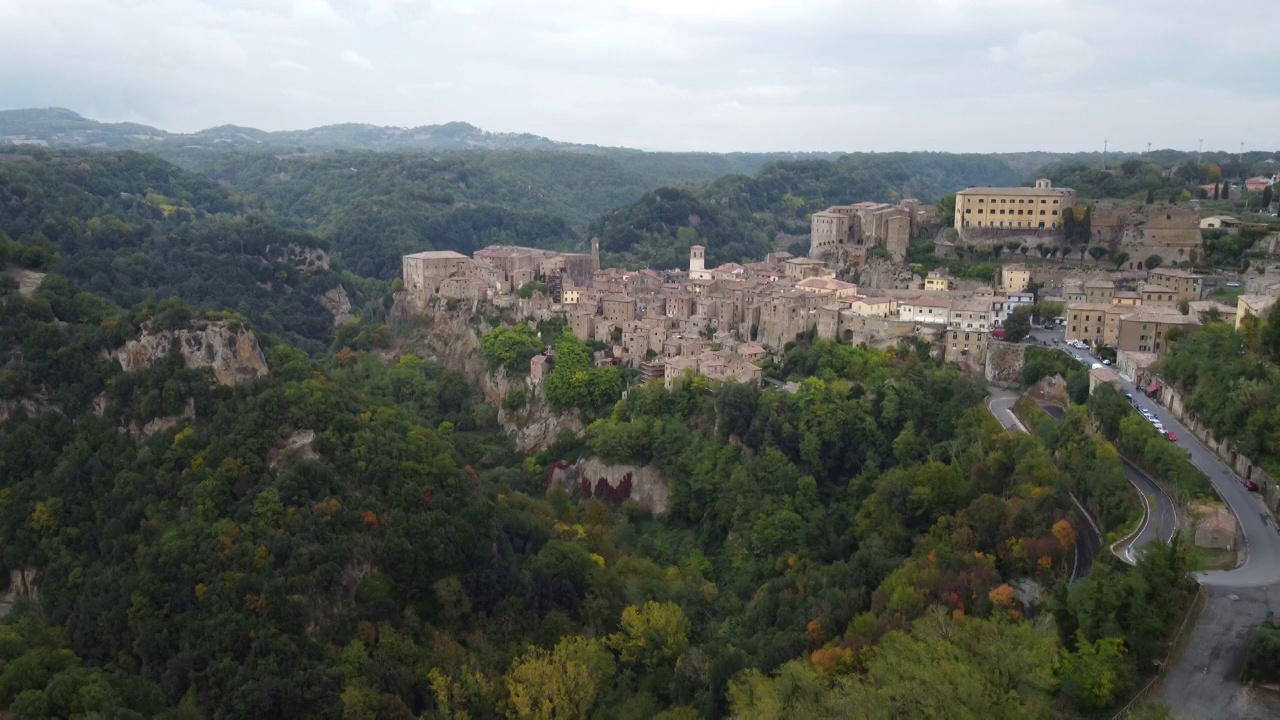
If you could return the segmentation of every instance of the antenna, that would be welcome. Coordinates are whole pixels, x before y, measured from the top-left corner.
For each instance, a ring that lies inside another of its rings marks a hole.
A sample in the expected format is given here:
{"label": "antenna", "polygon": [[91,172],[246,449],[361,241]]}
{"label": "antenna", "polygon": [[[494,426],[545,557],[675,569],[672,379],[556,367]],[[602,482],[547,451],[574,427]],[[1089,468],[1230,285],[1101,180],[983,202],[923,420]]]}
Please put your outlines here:
{"label": "antenna", "polygon": [[1149,154],[1151,150],[1151,148],[1152,142],[1148,141],[1147,144],[1147,153]]}
{"label": "antenna", "polygon": [[1102,168],[1105,172],[1106,168],[1106,157],[1108,145],[1108,140],[1104,139],[1104,149],[1102,159]]}
{"label": "antenna", "polygon": [[1201,164],[1201,157],[1203,142],[1203,138],[1199,139],[1199,144],[1197,154],[1197,165]]}

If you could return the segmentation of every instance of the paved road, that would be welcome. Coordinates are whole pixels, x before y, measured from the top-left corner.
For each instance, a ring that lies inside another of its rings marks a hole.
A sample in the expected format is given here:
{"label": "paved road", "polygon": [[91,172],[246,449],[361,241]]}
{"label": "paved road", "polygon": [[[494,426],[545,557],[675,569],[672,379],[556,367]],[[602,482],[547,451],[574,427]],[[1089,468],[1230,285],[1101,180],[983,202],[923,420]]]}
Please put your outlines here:
{"label": "paved road", "polygon": [[[1078,533],[1075,562],[1071,578],[1072,582],[1088,575],[1097,556],[1102,551],[1103,539],[1101,532],[1095,522],[1072,495],[1072,499],[1076,504],[1076,512],[1075,516],[1077,528],[1088,528],[1090,531]],[[991,396],[988,402],[988,408],[1005,429],[1028,432],[1012,411],[1012,407],[1019,397],[1017,393],[998,388],[990,387]]]}
{"label": "paved road", "polygon": [[[1208,600],[1174,666],[1167,668],[1157,696],[1180,715],[1202,719],[1237,718],[1248,720],[1280,717],[1280,695],[1237,683],[1249,635],[1261,622],[1280,617],[1280,533],[1256,496],[1245,489],[1237,476],[1163,407],[1139,394],[1131,382],[1123,381],[1124,390],[1135,394],[1141,406],[1151,409],[1166,427],[1176,433],[1178,445],[1186,449],[1192,462],[1208,476],[1223,499],[1236,515],[1246,556],[1243,564],[1233,570],[1197,573],[1197,580],[1208,589]],[[1083,361],[1091,362],[1095,359],[1085,351],[1069,350]],[[1041,339],[1055,337],[1041,331]]]}
{"label": "paved road", "polygon": [[[1137,550],[1149,543],[1159,540],[1168,542],[1178,528],[1178,516],[1175,502],[1158,484],[1142,471],[1127,460],[1124,460],[1127,477],[1141,495],[1144,505],[1144,518],[1139,532],[1117,551],[1125,561],[1131,564],[1135,563]],[[1042,402],[1039,406],[1056,419],[1062,419],[1066,412],[1060,407]]]}

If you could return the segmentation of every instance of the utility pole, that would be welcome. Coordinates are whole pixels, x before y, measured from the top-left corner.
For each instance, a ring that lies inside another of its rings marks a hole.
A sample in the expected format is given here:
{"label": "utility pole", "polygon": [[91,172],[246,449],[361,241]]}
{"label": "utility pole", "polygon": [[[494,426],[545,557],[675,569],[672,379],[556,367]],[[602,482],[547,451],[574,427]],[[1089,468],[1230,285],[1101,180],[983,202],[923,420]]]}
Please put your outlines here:
{"label": "utility pole", "polygon": [[1148,141],[1147,146],[1147,154],[1149,154],[1151,150],[1151,148],[1152,142]]}
{"label": "utility pole", "polygon": [[1197,165],[1201,165],[1201,158],[1203,142],[1203,138],[1199,139],[1199,143],[1197,155]]}
{"label": "utility pole", "polygon": [[1104,149],[1102,159],[1102,168],[1105,172],[1106,168],[1106,159],[1108,144],[1108,140],[1104,139]]}
{"label": "utility pole", "polygon": [[1242,155],[1243,151],[1244,142],[1242,140],[1240,143],[1240,151],[1238,155],[1238,162],[1241,166],[1241,176],[1243,177]]}

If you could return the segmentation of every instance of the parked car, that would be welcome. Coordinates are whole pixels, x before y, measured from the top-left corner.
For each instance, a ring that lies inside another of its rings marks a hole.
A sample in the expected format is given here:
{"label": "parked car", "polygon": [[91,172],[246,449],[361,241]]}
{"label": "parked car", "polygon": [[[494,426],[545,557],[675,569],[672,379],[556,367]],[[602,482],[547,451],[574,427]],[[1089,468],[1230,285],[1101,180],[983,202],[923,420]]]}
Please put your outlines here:
{"label": "parked car", "polygon": [[1177,440],[1175,433],[1171,431],[1166,431],[1165,436],[1168,440],[1172,442],[1176,442]]}
{"label": "parked car", "polygon": [[1102,362],[1103,365],[1107,365],[1107,366],[1111,365],[1111,360],[1107,359],[1103,359]]}
{"label": "parked car", "polygon": [[1251,492],[1258,492],[1259,488],[1258,484],[1252,480],[1247,480],[1243,482],[1245,488]]}
{"label": "parked car", "polygon": [[1132,401],[1133,399],[1133,394],[1127,391],[1126,391],[1122,393],[1128,400]]}

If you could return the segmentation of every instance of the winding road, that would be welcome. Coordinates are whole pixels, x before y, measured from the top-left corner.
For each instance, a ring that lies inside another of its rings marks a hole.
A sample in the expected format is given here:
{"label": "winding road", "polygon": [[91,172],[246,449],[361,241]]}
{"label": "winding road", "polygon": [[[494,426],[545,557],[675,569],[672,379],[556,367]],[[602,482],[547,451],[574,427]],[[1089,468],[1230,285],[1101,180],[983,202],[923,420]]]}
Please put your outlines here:
{"label": "winding road", "polygon": [[[1280,696],[1270,691],[1241,685],[1238,680],[1250,634],[1262,622],[1280,617],[1280,535],[1275,522],[1257,496],[1246,489],[1239,477],[1165,408],[1141,395],[1131,381],[1122,379],[1124,390],[1133,394],[1140,406],[1150,409],[1168,430],[1173,431],[1193,464],[1208,476],[1215,489],[1237,518],[1244,560],[1236,569],[1196,573],[1197,580],[1207,589],[1208,597],[1177,660],[1166,671],[1157,692],[1158,699],[1173,708],[1177,715],[1199,719],[1238,718],[1244,720],[1280,718]],[[1057,345],[1087,365],[1097,361],[1088,352]],[[1032,335],[1041,340],[1062,339],[1062,332],[1036,331]]]}
{"label": "winding road", "polygon": [[[1089,532],[1078,533],[1075,561],[1071,578],[1072,582],[1088,575],[1097,556],[1102,551],[1103,539],[1102,533],[1093,519],[1073,495],[1072,499],[1076,506],[1076,524],[1078,528],[1089,528]],[[987,407],[1006,430],[1016,430],[1024,433],[1028,432],[1025,427],[1012,411],[1012,407],[1019,397],[1018,394],[998,388],[989,387],[990,396]]]}

